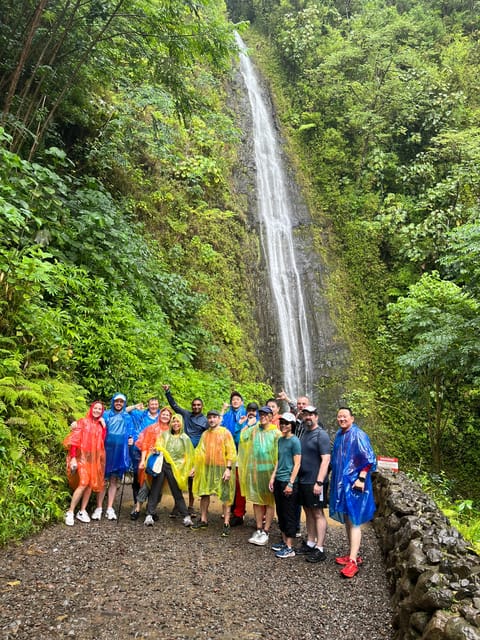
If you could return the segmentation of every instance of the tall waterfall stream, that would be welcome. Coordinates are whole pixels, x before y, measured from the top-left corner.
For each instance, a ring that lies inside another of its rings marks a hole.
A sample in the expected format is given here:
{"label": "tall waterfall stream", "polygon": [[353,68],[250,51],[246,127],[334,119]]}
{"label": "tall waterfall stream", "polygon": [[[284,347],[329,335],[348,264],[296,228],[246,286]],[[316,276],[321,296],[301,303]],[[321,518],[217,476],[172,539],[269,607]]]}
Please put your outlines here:
{"label": "tall waterfall stream", "polygon": [[293,398],[298,393],[313,396],[313,364],[310,333],[307,320],[307,312],[303,292],[303,285],[297,262],[293,233],[292,199],[280,150],[280,145],[270,106],[266,102],[254,68],[246,52],[246,47],[238,34],[237,39],[240,49],[240,67],[247,91],[252,112],[253,133],[255,157],[258,211],[261,241],[268,272],[272,296],[275,304],[275,313],[278,320],[279,344],[281,352],[281,368],[279,378],[288,395]]}

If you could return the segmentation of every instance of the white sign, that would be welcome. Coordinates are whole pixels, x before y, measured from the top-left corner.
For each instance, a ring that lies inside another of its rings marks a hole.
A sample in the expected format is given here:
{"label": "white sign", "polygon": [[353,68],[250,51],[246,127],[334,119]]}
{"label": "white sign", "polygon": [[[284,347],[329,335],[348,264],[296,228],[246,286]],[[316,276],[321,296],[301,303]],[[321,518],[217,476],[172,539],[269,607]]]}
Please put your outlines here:
{"label": "white sign", "polygon": [[389,457],[381,456],[377,456],[377,468],[387,469],[397,473],[399,469],[398,458]]}

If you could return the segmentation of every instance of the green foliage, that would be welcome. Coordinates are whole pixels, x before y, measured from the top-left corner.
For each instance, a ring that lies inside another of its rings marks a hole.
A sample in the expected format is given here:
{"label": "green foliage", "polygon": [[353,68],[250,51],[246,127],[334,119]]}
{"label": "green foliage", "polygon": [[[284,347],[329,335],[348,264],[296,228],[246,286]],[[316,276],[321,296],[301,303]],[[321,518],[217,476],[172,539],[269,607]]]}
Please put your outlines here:
{"label": "green foliage", "polygon": [[85,390],[72,383],[49,377],[45,367],[38,365],[28,367],[19,353],[12,352],[8,354],[2,349],[0,367],[0,545],[12,539],[19,539],[59,517],[64,510],[67,493],[64,470],[64,454],[61,443],[68,430],[67,421],[81,416],[85,406]]}

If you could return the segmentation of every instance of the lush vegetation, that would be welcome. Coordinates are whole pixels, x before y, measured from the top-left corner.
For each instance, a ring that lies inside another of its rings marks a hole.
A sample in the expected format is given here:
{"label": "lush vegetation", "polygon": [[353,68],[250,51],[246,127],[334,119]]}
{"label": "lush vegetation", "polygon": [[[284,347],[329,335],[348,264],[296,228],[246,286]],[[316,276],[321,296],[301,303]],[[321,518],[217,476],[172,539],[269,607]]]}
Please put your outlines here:
{"label": "lush vegetation", "polygon": [[86,413],[86,402],[98,398],[107,401],[119,389],[133,401],[145,400],[156,392],[162,398],[161,383],[170,383],[178,401],[188,404],[193,396],[202,395],[208,405],[220,407],[234,387],[258,400],[270,393],[262,383],[263,369],[255,354],[256,328],[246,300],[249,278],[241,256],[256,247],[247,230],[245,216],[229,184],[239,134],[225,106],[224,83],[233,53],[232,34],[221,2],[118,0],[114,2],[46,0],[1,1],[0,37],[0,328],[0,542],[24,535],[62,513],[66,503],[62,441],[72,419]]}
{"label": "lush vegetation", "polygon": [[255,28],[248,36],[254,54],[272,79],[281,117],[309,188],[310,205],[323,239],[329,238],[332,296],[340,300],[340,326],[353,354],[346,394],[374,437],[380,453],[399,456],[401,468],[444,470],[452,480],[452,490],[480,498],[478,432],[480,420],[480,291],[479,287],[480,189],[480,120],[478,3],[370,0],[366,3],[308,0],[231,0],[229,6],[233,19],[249,19]]}

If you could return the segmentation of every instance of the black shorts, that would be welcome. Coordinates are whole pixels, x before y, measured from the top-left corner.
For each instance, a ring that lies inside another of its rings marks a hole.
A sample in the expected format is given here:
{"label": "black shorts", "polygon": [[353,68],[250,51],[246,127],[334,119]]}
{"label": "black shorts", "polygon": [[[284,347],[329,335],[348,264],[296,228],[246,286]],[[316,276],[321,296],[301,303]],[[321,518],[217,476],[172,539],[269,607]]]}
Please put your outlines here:
{"label": "black shorts", "polygon": [[298,500],[300,505],[307,508],[326,508],[328,505],[328,484],[323,484],[323,494],[317,495],[313,493],[314,484],[301,484],[299,486]]}

